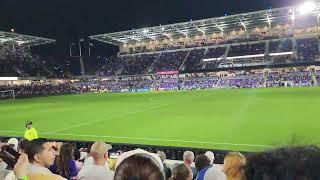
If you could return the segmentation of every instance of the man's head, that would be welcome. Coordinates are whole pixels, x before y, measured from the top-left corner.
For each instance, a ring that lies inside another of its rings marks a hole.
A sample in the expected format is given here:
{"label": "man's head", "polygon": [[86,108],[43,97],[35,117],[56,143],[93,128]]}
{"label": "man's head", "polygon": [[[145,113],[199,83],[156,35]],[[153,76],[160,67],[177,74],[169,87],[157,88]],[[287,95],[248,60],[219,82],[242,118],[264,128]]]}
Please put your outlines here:
{"label": "man's head", "polygon": [[202,154],[200,156],[199,154],[196,158],[195,162],[195,166],[198,171],[202,170],[202,169],[210,166],[210,160],[206,155]]}
{"label": "man's head", "polygon": [[183,155],[183,159],[184,163],[188,165],[189,166],[193,163],[194,159],[194,153],[191,151],[185,151]]}
{"label": "man's head", "polygon": [[97,165],[97,163],[103,165],[104,165],[108,158],[108,150],[110,150],[112,148],[111,145],[107,144],[103,142],[95,142],[91,147],[90,154],[94,160]]}
{"label": "man's head", "polygon": [[157,154],[160,158],[163,163],[166,159],[166,154],[162,151],[158,151]]}
{"label": "man's head", "polygon": [[209,151],[208,150],[205,154],[210,160],[210,162],[211,166],[214,162],[215,158],[215,154],[213,152]]}
{"label": "man's head", "polygon": [[54,164],[55,156],[55,152],[51,145],[52,144],[45,139],[41,138],[37,139],[35,139],[29,142],[26,147],[25,152],[28,156],[30,163],[35,165],[39,165],[47,168]]}
{"label": "man's head", "polygon": [[192,180],[193,176],[192,172],[190,168],[191,167],[189,167],[184,164],[181,164],[179,165],[173,169],[172,175],[172,179],[175,180]]}
{"label": "man's head", "polygon": [[24,138],[21,138],[18,142],[18,151],[20,154],[25,153],[25,148],[26,150],[27,145],[29,142],[30,141]]}
{"label": "man's head", "polygon": [[32,121],[27,121],[26,124],[26,128],[31,129],[32,127]]}

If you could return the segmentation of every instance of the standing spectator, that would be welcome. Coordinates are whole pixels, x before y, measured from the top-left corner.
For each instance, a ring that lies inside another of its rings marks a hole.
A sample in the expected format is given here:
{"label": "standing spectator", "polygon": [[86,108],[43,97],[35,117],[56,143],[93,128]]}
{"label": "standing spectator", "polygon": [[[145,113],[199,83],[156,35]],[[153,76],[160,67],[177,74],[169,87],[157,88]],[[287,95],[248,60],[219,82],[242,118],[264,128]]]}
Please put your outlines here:
{"label": "standing spectator", "polygon": [[26,129],[24,134],[24,138],[30,141],[34,139],[37,139],[38,138],[38,134],[36,130],[32,125],[33,124],[32,121],[27,121],[26,124]]}
{"label": "standing spectator", "polygon": [[224,159],[224,171],[227,177],[227,180],[245,180],[245,172],[244,168],[246,164],[246,158],[240,153],[236,152],[232,152],[227,154]]}
{"label": "standing spectator", "polygon": [[166,154],[162,151],[158,151],[157,154],[160,158],[163,164],[165,176],[166,176],[166,179],[169,179],[171,176],[171,169],[167,167],[167,166],[164,161],[166,160]]}
{"label": "standing spectator", "polygon": [[202,154],[197,156],[195,162],[195,166],[198,172],[197,178],[195,179],[199,180],[203,180],[204,178],[204,176],[210,165],[210,160],[206,155]]}
{"label": "standing spectator", "polygon": [[95,142],[92,146],[90,151],[90,155],[91,155],[94,161],[94,163],[92,164],[88,164],[83,166],[78,175],[78,179],[81,180],[92,180],[90,179],[99,180],[112,180],[114,176],[114,172],[106,168],[105,165],[108,159],[108,150],[111,149],[111,145],[109,145],[103,142]]}
{"label": "standing spectator", "polygon": [[77,172],[76,165],[74,158],[74,145],[71,143],[66,143],[61,146],[59,155],[57,158],[56,163],[56,167],[52,167],[54,173],[56,169],[56,174],[58,174],[70,180],[75,180],[77,176]]}
{"label": "standing spectator", "polygon": [[188,166],[184,164],[179,164],[181,165],[176,166],[173,170],[171,179],[174,180],[192,180],[193,177],[192,172],[189,166]]}
{"label": "standing spectator", "polygon": [[191,166],[194,161],[194,153],[191,151],[185,151],[183,155],[183,163],[190,168],[191,168],[193,176],[193,179],[196,179],[198,173],[196,169],[197,168],[195,168]]}

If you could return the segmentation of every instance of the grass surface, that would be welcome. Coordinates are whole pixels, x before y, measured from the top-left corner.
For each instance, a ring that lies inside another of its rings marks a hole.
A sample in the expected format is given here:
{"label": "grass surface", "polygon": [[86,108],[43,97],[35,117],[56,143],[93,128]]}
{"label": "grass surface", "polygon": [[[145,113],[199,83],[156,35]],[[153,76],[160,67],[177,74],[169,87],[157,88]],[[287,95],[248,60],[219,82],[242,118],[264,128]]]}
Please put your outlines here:
{"label": "grass surface", "polygon": [[289,88],[285,89],[274,88],[270,89],[235,89],[168,92],[92,94],[46,97],[4,101],[0,101],[0,135],[13,136],[23,136],[25,120],[32,120],[41,137],[80,140],[103,140],[108,142],[163,145],[235,150],[255,151],[279,146],[297,144],[320,144],[320,120],[319,116],[320,108],[320,88]]}

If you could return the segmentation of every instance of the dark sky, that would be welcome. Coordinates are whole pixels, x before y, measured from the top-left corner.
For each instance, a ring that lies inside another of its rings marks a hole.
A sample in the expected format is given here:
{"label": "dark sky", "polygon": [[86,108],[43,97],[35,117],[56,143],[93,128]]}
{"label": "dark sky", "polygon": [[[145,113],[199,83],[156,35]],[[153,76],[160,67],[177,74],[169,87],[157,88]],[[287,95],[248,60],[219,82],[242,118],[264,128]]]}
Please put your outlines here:
{"label": "dark sky", "polygon": [[[96,34],[144,27],[162,24],[174,23],[212,17],[223,16],[226,11],[229,14],[265,9],[271,7],[280,7],[297,4],[303,0],[0,0],[0,30],[7,31],[13,28],[19,33],[41,36],[56,39],[57,41],[53,52],[60,57],[68,55],[68,46],[70,41],[74,41],[79,37],[85,37]],[[114,49],[98,43],[94,46],[99,50],[93,52],[108,55],[114,54]]]}

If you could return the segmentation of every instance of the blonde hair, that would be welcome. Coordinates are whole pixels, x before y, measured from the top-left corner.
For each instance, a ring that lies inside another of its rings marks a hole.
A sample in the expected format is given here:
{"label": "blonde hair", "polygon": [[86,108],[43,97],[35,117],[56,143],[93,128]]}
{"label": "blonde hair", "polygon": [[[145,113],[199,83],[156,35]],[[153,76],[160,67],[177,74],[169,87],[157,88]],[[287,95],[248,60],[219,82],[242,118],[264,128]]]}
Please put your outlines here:
{"label": "blonde hair", "polygon": [[91,147],[90,154],[93,158],[93,159],[97,160],[96,159],[104,157],[104,156],[108,151],[108,146],[107,144],[103,142],[98,141],[94,143]]}
{"label": "blonde hair", "polygon": [[227,180],[245,180],[244,167],[246,164],[246,158],[240,153],[236,152],[232,152],[227,154],[224,159],[224,173],[226,174],[227,178]]}

